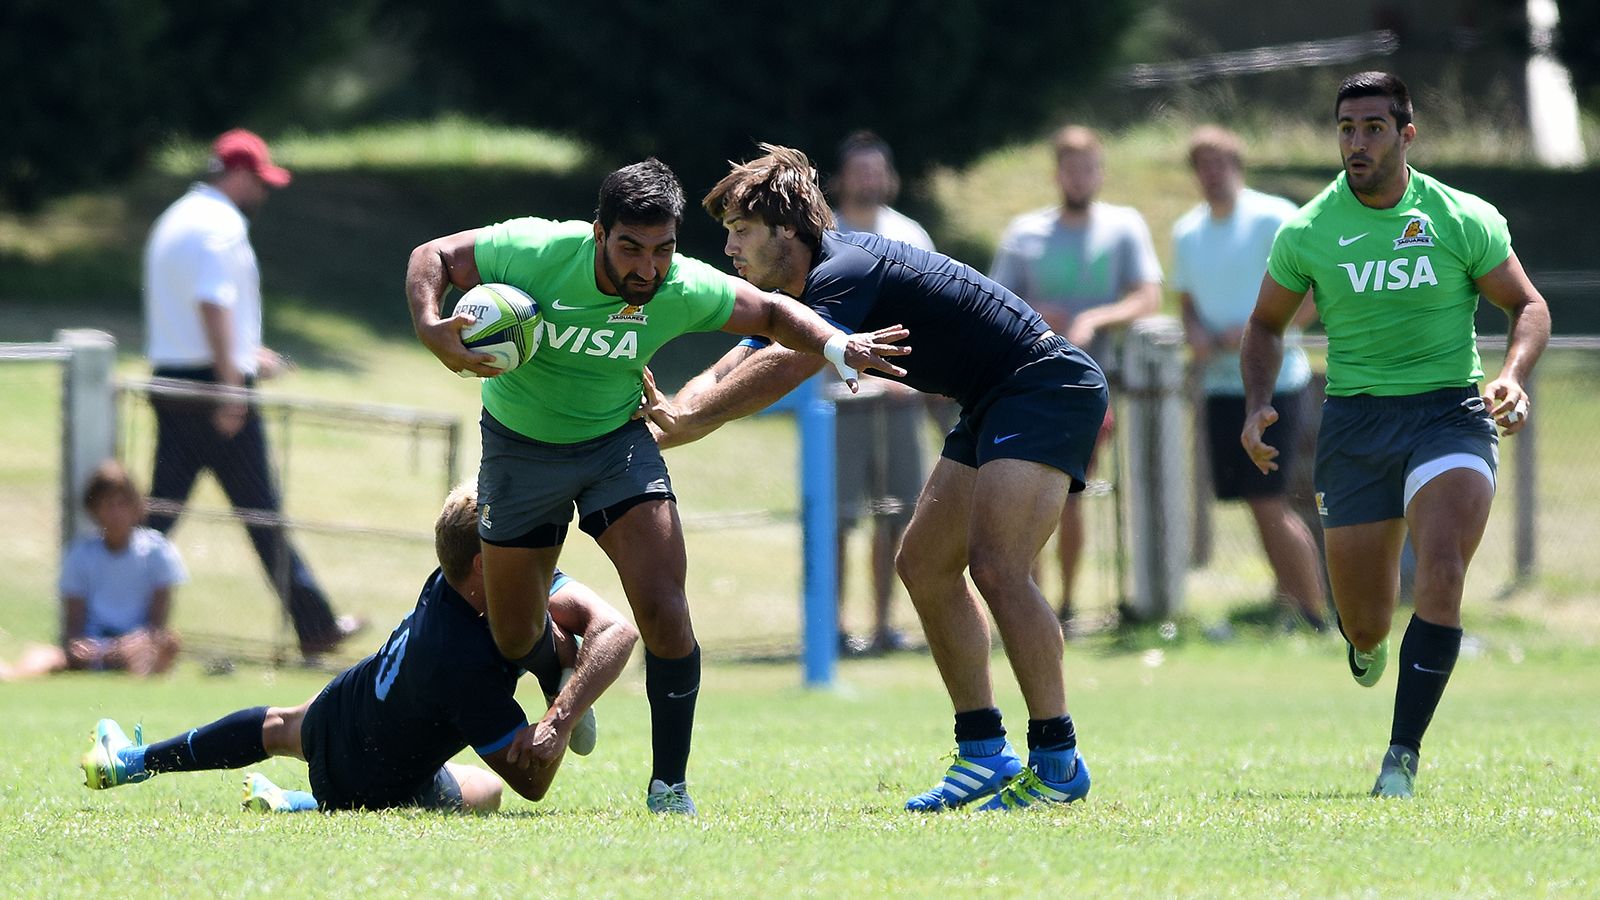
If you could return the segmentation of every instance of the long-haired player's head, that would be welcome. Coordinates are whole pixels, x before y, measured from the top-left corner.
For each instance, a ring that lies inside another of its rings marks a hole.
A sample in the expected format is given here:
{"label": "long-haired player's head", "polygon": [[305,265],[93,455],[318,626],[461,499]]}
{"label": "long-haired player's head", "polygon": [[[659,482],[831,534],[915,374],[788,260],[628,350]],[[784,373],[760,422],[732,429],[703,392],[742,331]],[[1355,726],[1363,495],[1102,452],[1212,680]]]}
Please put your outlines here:
{"label": "long-haired player's head", "polygon": [[806,154],[796,149],[762,142],[759,146],[764,155],[743,163],[732,164],[732,170],[702,199],[702,207],[717,221],[722,222],[731,215],[758,219],[769,227],[786,226],[793,229],[798,238],[812,248],[819,246],[823,232],[834,228],[834,217],[818,180],[817,173]]}

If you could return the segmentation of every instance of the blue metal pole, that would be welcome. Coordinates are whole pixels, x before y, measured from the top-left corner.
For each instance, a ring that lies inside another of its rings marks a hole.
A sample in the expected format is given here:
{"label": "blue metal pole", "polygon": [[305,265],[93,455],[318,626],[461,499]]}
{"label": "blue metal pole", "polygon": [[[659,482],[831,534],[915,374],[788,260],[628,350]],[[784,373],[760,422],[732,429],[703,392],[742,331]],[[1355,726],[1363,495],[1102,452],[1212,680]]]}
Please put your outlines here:
{"label": "blue metal pole", "polygon": [[837,658],[837,506],[835,468],[835,412],[833,403],[826,398],[824,389],[829,372],[811,378],[794,392],[801,447],[801,486],[804,567],[803,594],[803,655],[805,685],[809,687],[831,687]]}

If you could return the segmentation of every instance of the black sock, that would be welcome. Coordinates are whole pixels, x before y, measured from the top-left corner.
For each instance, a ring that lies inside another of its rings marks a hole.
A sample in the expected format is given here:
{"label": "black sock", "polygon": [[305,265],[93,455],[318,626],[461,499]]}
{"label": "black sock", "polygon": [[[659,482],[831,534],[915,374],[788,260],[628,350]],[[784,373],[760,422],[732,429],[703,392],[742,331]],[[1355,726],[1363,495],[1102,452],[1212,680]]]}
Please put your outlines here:
{"label": "black sock", "polygon": [[555,648],[553,623],[547,608],[543,632],[529,652],[522,657],[512,661],[536,677],[544,694],[550,697],[559,693],[560,684],[561,664]]}
{"label": "black sock", "polygon": [[671,786],[685,782],[687,763],[691,746],[693,724],[701,674],[701,659],[700,648],[697,642],[690,654],[678,659],[665,659],[645,650],[646,691],[651,710],[653,765],[652,778]]}
{"label": "black sock", "polygon": [[1076,742],[1075,728],[1069,713],[1062,716],[1048,719],[1029,719],[1027,741],[1030,750],[1061,751],[1075,749]]}
{"label": "black sock", "polygon": [[1430,623],[1413,614],[1403,638],[1398,659],[1399,669],[1390,743],[1420,752],[1420,743],[1444,691],[1458,656],[1463,633],[1461,629]]}
{"label": "black sock", "polygon": [[1003,724],[1000,710],[991,707],[982,709],[955,713],[955,737],[958,744],[964,742],[987,741],[1004,738],[1006,734]]}
{"label": "black sock", "polygon": [[265,760],[269,755],[264,748],[262,731],[268,708],[263,706],[238,711],[207,725],[191,730],[185,734],[145,747],[143,763],[145,770],[151,774],[174,772],[237,768]]}

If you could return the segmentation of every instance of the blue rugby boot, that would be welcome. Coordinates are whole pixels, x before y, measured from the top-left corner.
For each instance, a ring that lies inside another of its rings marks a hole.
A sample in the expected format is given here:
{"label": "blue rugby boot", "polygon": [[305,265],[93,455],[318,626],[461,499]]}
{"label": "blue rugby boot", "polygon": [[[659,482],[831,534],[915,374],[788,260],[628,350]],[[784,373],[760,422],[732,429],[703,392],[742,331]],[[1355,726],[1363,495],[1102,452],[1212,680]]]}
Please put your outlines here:
{"label": "blue rugby boot", "polygon": [[932,788],[909,799],[905,805],[906,810],[922,812],[937,812],[966,805],[994,793],[1023,770],[1021,760],[1006,741],[999,752],[988,756],[964,757],[956,753],[942,780]]}
{"label": "blue rugby boot", "polygon": [[96,790],[141,782],[150,776],[141,765],[130,765],[126,752],[142,742],[142,725],[136,725],[134,740],[130,741],[117,722],[109,717],[98,721],[91,736],[95,745],[81,757],[81,766],[85,775],[85,787]]}
{"label": "blue rugby boot", "polygon": [[1073,753],[1074,769],[1072,777],[1064,783],[1051,782],[1041,778],[1034,766],[1025,769],[978,809],[985,811],[1020,809],[1035,805],[1064,804],[1083,800],[1091,790],[1090,773],[1082,757],[1074,749]]}

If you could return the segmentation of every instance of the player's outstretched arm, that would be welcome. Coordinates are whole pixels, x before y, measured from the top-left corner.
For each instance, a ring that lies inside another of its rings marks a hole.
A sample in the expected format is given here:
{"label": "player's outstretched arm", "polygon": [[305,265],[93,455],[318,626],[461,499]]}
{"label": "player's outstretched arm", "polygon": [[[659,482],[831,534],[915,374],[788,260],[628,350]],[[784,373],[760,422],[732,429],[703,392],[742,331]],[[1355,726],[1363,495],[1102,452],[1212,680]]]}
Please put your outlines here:
{"label": "player's outstretched arm", "polygon": [[855,373],[869,368],[901,377],[904,371],[887,358],[911,353],[910,347],[894,344],[910,333],[898,326],[878,330],[869,334],[845,334],[831,325],[811,308],[783,295],[765,292],[744,281],[736,281],[734,311],[721,330],[740,335],[762,335],[792,349],[824,357],[838,368],[841,376],[854,391],[856,387]]}
{"label": "player's outstretched arm", "polygon": [[652,378],[646,378],[643,410],[656,430],[658,443],[667,448],[698,440],[729,421],[756,413],[775,402],[817,372],[826,363],[821,357],[775,345],[759,349],[741,343],[706,371],[692,378],[675,397],[668,398],[659,393]]}
{"label": "player's outstretched arm", "polygon": [[1240,364],[1246,392],[1246,418],[1240,442],[1255,464],[1263,473],[1276,470],[1278,450],[1262,441],[1264,431],[1279,418],[1270,402],[1283,358],[1283,336],[1303,301],[1304,293],[1297,293],[1281,285],[1269,274],[1264,274],[1256,305],[1244,329],[1240,354]]}
{"label": "player's outstretched arm", "polygon": [[1514,251],[1506,261],[1475,281],[1480,293],[1493,304],[1506,311],[1509,319],[1509,329],[1506,357],[1499,376],[1485,386],[1484,393],[1492,415],[1506,434],[1512,434],[1524,428],[1531,413],[1531,400],[1523,385],[1548,342],[1551,329],[1551,318],[1545,300],[1528,278]]}
{"label": "player's outstretched arm", "polygon": [[544,719],[563,735],[563,744],[584,714],[619,677],[640,637],[638,630],[617,610],[584,584],[570,579],[550,598],[550,613],[558,628],[582,638],[576,657],[573,674],[557,695]]}
{"label": "player's outstretched arm", "polygon": [[494,356],[469,351],[463,344],[459,333],[474,321],[470,315],[457,314],[445,319],[440,314],[442,298],[451,285],[465,291],[481,282],[475,255],[477,230],[469,230],[432,240],[414,249],[408,263],[405,286],[415,332],[424,345],[452,372],[467,370],[484,377],[499,375],[502,371],[491,366]]}

